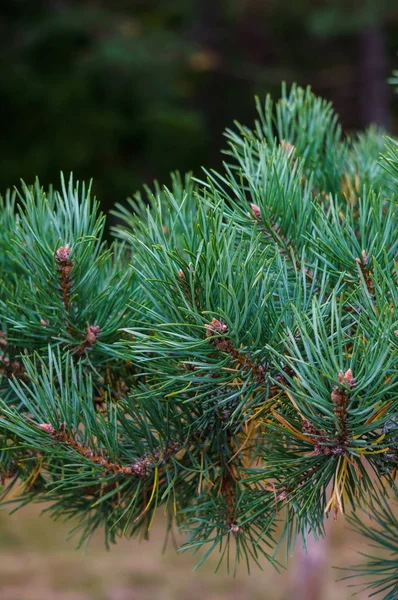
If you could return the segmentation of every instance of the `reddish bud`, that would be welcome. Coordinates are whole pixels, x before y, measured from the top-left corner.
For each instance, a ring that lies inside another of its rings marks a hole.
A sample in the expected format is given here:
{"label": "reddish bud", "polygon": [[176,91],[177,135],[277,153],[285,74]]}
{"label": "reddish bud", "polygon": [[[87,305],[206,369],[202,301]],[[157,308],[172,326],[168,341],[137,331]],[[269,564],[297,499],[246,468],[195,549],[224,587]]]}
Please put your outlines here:
{"label": "reddish bud", "polygon": [[351,388],[355,386],[357,382],[353,375],[351,368],[349,368],[345,373],[341,372],[338,374],[338,378],[340,383],[347,383]]}
{"label": "reddish bud", "polygon": [[214,332],[214,328],[209,324],[205,324],[206,334],[207,337],[211,337],[212,336]]}
{"label": "reddish bud", "polygon": [[354,379],[353,374],[351,368],[350,368],[345,372],[344,377],[345,381],[347,382],[350,387],[352,387],[356,382],[355,377]]}
{"label": "reddish bud", "polygon": [[183,280],[185,280],[185,275],[182,269],[180,269],[178,273],[179,277]]}
{"label": "reddish bud", "polygon": [[64,265],[68,262],[69,257],[70,253],[70,247],[68,243],[65,247],[60,246],[57,251],[55,257],[56,260],[59,264]]}
{"label": "reddish bud", "polygon": [[39,424],[38,427],[44,431],[44,432],[49,434],[50,435],[54,434],[55,432],[55,431],[54,427],[50,424]]}
{"label": "reddish bud", "polygon": [[90,345],[96,344],[95,343],[100,332],[100,327],[98,326],[93,326],[93,325],[87,327],[87,331],[85,337],[85,341]]}
{"label": "reddish bud", "polygon": [[217,319],[213,318],[211,324],[205,324],[206,331],[206,335],[209,337],[219,332],[220,333],[224,333],[228,332],[228,328],[226,324],[224,324]]}
{"label": "reddish bud", "polygon": [[295,149],[294,145],[287,141],[283,140],[281,140],[280,145],[283,150],[288,154],[293,154],[293,153]]}
{"label": "reddish bud", "polygon": [[256,219],[260,220],[261,218],[261,212],[259,206],[258,206],[255,204],[251,203],[250,206],[251,209]]}

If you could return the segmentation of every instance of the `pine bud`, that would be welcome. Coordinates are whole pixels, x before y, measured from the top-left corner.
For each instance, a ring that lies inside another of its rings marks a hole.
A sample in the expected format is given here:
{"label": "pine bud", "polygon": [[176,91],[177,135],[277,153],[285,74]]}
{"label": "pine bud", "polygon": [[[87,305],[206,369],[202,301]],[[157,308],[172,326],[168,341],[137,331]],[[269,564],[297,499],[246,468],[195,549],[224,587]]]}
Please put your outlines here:
{"label": "pine bud", "polygon": [[338,386],[335,386],[331,394],[331,398],[333,403],[337,405],[339,405],[343,404],[345,397],[345,392],[341,390]]}
{"label": "pine bud", "polygon": [[100,328],[101,327],[92,325],[87,327],[87,331],[85,337],[85,342],[87,342],[87,344],[91,345],[95,344],[95,343],[100,332]]}
{"label": "pine bud", "polygon": [[256,219],[260,220],[261,218],[261,212],[259,206],[255,204],[251,203],[250,206],[251,209]]}
{"label": "pine bud", "polygon": [[39,424],[38,427],[44,431],[44,432],[50,434],[48,435],[52,435],[56,432],[55,431],[54,427],[50,424]]}
{"label": "pine bud", "polygon": [[57,250],[55,258],[58,263],[62,265],[66,265],[69,259],[70,251],[70,247],[68,243],[65,247],[61,247]]}
{"label": "pine bud", "polygon": [[368,256],[365,250],[363,250],[361,254],[361,258],[356,257],[355,260],[356,263],[366,268],[368,265]]}
{"label": "pine bud", "polygon": [[283,150],[289,155],[294,153],[295,149],[294,145],[287,141],[283,140],[281,140],[280,145]]}
{"label": "pine bud", "polygon": [[280,501],[281,501],[285,500],[288,494],[288,491],[287,490],[284,490],[279,494],[278,499]]}
{"label": "pine bud", "polygon": [[178,274],[180,278],[180,279],[185,280],[185,275],[182,269],[180,269],[178,273]]}
{"label": "pine bud", "polygon": [[356,380],[353,375],[351,368],[350,368],[345,372],[344,377],[344,379],[348,384],[350,387],[354,387],[356,384]]}
{"label": "pine bud", "polygon": [[341,372],[338,375],[339,382],[342,383],[346,382],[352,389],[357,383],[357,382],[353,375],[351,368],[349,368],[345,373]]}
{"label": "pine bud", "polygon": [[221,323],[218,319],[213,318],[211,324],[205,324],[206,332],[206,336],[209,337],[213,336],[216,332],[222,333],[226,333],[228,332],[228,328],[226,324]]}

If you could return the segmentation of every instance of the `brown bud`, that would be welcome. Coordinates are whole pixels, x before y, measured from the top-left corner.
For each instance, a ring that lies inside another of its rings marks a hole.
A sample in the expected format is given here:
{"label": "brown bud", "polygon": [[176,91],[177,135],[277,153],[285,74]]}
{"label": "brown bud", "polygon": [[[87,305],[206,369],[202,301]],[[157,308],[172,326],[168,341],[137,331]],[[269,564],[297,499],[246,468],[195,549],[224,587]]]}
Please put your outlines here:
{"label": "brown bud", "polygon": [[84,340],[90,345],[96,344],[95,343],[100,332],[100,327],[98,326],[89,326],[88,325],[86,334]]}
{"label": "brown bud", "polygon": [[311,436],[314,435],[318,435],[318,431],[310,421],[306,419],[305,418],[302,422],[302,428],[305,433]]}
{"label": "brown bud", "polygon": [[68,261],[70,253],[70,247],[68,243],[65,247],[60,246],[56,252],[55,258],[58,263],[62,265],[65,265]]}
{"label": "brown bud", "polygon": [[240,532],[241,530],[239,525],[235,523],[231,523],[228,528],[229,532],[236,534]]}
{"label": "brown bud", "polygon": [[251,209],[256,219],[260,220],[261,218],[261,212],[259,206],[258,206],[255,204],[251,203],[250,206]]}
{"label": "brown bud", "polygon": [[294,154],[292,153],[296,150],[295,149],[294,145],[287,141],[283,140],[281,140],[280,145],[283,150],[288,154]]}
{"label": "brown bud", "polygon": [[220,332],[225,333],[229,330],[228,329],[227,325],[222,323],[217,319],[213,318],[212,321],[212,323],[213,327],[220,331]]}
{"label": "brown bud", "polygon": [[335,386],[331,394],[331,398],[334,404],[341,405],[344,401],[344,391],[342,390],[337,386]]}
{"label": "brown bud", "polygon": [[46,326],[49,324],[48,321],[44,320],[45,319],[40,319],[40,324],[45,327]]}
{"label": "brown bud", "polygon": [[210,337],[216,333],[224,333],[228,332],[228,328],[226,324],[221,323],[218,319],[213,318],[211,324],[205,324],[206,332],[206,337]]}
{"label": "brown bud", "polygon": [[205,324],[206,334],[207,337],[211,337],[214,333],[214,328],[209,324]]}
{"label": "brown bud", "polygon": [[347,370],[344,375],[344,379],[348,384],[350,387],[354,387],[356,384],[356,380],[353,376],[353,374],[351,368]]}
{"label": "brown bud", "polygon": [[54,427],[50,424],[39,424],[38,427],[50,435],[52,435],[56,432],[55,431]]}
{"label": "brown bud", "polygon": [[185,275],[182,269],[180,269],[178,273],[179,277],[183,280],[185,280]]}
{"label": "brown bud", "polygon": [[355,262],[365,268],[368,266],[368,256],[365,250],[363,250],[361,254],[361,258],[355,258]]}
{"label": "brown bud", "polygon": [[338,374],[338,378],[340,383],[347,383],[351,388],[355,386],[357,382],[353,375],[351,368],[349,368],[345,373],[341,372]]}

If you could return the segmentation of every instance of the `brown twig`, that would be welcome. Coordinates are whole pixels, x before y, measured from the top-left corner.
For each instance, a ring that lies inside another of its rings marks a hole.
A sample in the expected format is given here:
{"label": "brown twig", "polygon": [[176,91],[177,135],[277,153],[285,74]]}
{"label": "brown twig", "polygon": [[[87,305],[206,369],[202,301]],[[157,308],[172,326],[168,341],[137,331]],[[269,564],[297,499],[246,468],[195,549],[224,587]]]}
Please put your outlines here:
{"label": "brown twig", "polygon": [[[336,385],[333,389],[331,396],[332,401],[335,405],[334,414],[337,418],[338,422],[338,429],[336,433],[335,446],[332,451],[335,454],[344,454],[349,441],[349,434],[347,426],[347,410],[349,402],[349,398],[347,392],[347,390]],[[345,383],[349,385],[350,388],[354,388],[356,384],[356,381],[350,368],[344,373],[339,373],[338,377],[341,384]]]}
{"label": "brown twig", "polygon": [[236,484],[232,476],[227,469],[223,474],[221,480],[221,488],[220,486],[221,493],[225,501],[225,505],[227,518],[227,527],[229,532],[236,534],[240,532],[240,528],[236,521],[236,493],[235,488]]}
{"label": "brown twig", "polygon": [[371,272],[368,263],[368,258],[367,254],[364,249],[362,252],[361,258],[356,257],[355,261],[358,265],[361,273],[363,277],[369,293],[373,295],[374,287],[373,282],[371,276]]}
{"label": "brown twig", "polygon": [[[302,270],[302,264],[294,255],[294,259],[290,252],[291,248],[291,240],[285,236],[283,234],[278,224],[274,223],[272,216],[268,216],[270,227],[273,233],[266,227],[263,220],[262,220],[260,208],[254,204],[249,204],[253,214],[249,216],[256,218],[255,219],[261,226],[261,230],[265,235],[267,239],[272,238],[278,242],[280,254],[282,254],[294,262],[294,264],[298,270]],[[313,273],[306,266],[304,270],[310,283],[313,281],[314,277]]]}
{"label": "brown twig", "polygon": [[230,339],[224,337],[220,337],[219,334],[224,334],[228,332],[228,327],[217,319],[214,318],[211,323],[205,325],[206,331],[206,336],[212,344],[216,346],[219,351],[227,353],[244,369],[251,372],[255,380],[260,383],[265,383],[265,368],[254,361],[248,356],[244,354],[234,347]]}
{"label": "brown twig", "polygon": [[[60,268],[58,268],[60,279],[60,287],[65,311],[69,312],[70,300],[71,278],[71,272],[74,265],[74,261],[69,261],[70,251],[70,247],[68,243],[65,247],[60,246],[56,252],[55,259]],[[72,328],[69,322],[68,324],[68,330],[70,334],[72,329]]]}
{"label": "brown twig", "polygon": [[164,460],[168,457],[176,452],[180,447],[177,442],[171,442],[164,451],[158,448],[151,454],[146,454],[139,458],[131,464],[125,465],[111,461],[100,452],[96,452],[90,448],[82,444],[66,431],[66,426],[61,424],[60,431],[56,431],[54,427],[50,424],[40,424],[39,428],[52,437],[54,441],[63,444],[72,448],[81,455],[104,468],[108,472],[118,475],[144,477],[154,468],[158,462]]}
{"label": "brown twig", "polygon": [[332,451],[328,444],[328,439],[325,432],[317,429],[307,418],[302,421],[302,428],[304,433],[310,438],[314,445],[314,454],[320,455],[321,454],[331,454]]}

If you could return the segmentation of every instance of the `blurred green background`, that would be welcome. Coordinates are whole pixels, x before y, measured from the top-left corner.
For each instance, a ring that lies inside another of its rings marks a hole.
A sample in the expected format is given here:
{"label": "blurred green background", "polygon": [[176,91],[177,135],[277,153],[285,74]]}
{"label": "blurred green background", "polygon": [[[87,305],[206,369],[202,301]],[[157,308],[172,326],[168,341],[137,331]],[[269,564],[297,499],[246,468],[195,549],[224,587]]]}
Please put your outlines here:
{"label": "blurred green background", "polygon": [[398,34],[398,3],[394,0],[95,0],[87,2],[72,0],[2,0],[0,31],[0,100],[2,155],[0,163],[0,187],[2,191],[19,183],[20,177],[30,183],[38,175],[44,185],[59,181],[59,171],[73,171],[77,178],[94,178],[96,193],[106,209],[132,193],[146,181],[167,181],[170,170],[199,172],[201,165],[215,166],[219,164],[223,130],[234,118],[250,123],[254,116],[253,94],[279,96],[281,80],[312,85],[315,91],[334,102],[346,130],[360,129],[373,121],[397,133],[397,103],[386,81],[397,64]]}

